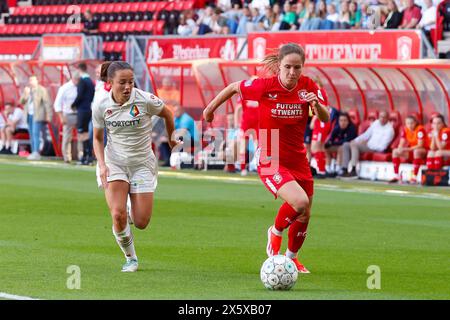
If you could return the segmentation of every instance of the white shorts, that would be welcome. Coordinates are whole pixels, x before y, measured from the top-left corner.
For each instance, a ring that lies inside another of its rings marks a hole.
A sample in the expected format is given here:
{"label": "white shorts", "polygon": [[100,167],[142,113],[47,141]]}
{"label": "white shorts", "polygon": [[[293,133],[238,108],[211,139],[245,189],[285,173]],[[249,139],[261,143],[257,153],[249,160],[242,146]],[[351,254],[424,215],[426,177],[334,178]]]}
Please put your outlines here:
{"label": "white shorts", "polygon": [[[144,163],[132,166],[123,166],[111,163],[106,164],[109,170],[109,175],[106,180],[109,182],[120,180],[128,182],[130,186],[130,193],[150,193],[155,191],[157,186],[157,169],[153,162],[148,161]],[[99,167],[97,163],[96,174],[98,187],[101,188],[102,186],[99,170]]]}

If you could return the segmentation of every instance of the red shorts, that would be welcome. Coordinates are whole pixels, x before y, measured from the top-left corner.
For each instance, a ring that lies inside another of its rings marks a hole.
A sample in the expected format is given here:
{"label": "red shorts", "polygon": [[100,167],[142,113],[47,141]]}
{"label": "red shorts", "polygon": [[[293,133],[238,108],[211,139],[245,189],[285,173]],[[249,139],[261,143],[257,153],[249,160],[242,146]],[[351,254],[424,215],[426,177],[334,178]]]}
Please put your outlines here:
{"label": "red shorts", "polygon": [[329,132],[324,131],[320,130],[313,130],[312,137],[312,141],[316,141],[325,143],[328,136]]}
{"label": "red shorts", "polygon": [[261,180],[267,189],[273,194],[276,200],[278,191],[285,183],[292,181],[296,181],[303,189],[306,193],[308,197],[312,197],[314,193],[314,182],[306,156],[304,161],[300,161],[302,165],[298,168],[304,168],[304,170],[297,169],[291,169],[280,165],[274,170],[263,170],[269,168],[271,164],[267,165],[259,163],[258,166],[258,173]]}

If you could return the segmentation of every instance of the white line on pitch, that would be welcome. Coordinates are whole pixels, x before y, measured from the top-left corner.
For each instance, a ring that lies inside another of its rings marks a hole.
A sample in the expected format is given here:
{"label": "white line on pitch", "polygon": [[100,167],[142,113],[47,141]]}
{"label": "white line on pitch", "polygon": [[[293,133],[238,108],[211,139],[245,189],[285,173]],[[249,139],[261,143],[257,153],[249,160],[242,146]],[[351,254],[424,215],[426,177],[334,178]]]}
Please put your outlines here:
{"label": "white line on pitch", "polygon": [[15,295],[2,292],[0,292],[0,298],[2,298],[12,300],[38,300],[40,299],[31,298],[31,297]]}

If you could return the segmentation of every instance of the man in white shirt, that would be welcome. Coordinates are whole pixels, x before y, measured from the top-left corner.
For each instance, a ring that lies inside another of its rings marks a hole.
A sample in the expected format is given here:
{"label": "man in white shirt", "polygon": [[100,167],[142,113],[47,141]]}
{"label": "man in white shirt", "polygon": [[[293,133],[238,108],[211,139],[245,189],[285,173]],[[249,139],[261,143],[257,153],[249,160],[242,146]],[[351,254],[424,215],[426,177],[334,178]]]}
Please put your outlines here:
{"label": "man in white shirt", "polygon": [[347,174],[343,176],[352,177],[357,177],[356,168],[357,163],[359,160],[359,156],[361,152],[384,152],[392,141],[395,134],[393,127],[388,121],[388,113],[385,111],[381,111],[378,120],[374,121],[366,131],[351,142],[347,142],[343,144],[343,166],[347,168]]}
{"label": "man in white shirt", "polygon": [[14,107],[12,103],[5,103],[5,115],[6,121],[1,114],[0,118],[2,118],[2,125],[0,125],[0,136],[2,148],[0,151],[1,154],[12,154],[11,147],[11,143],[15,134],[20,133],[28,133],[27,119],[23,110],[17,107]]}
{"label": "man in white shirt", "polygon": [[[63,154],[64,162],[70,163],[72,159],[72,130],[77,128],[77,112],[72,109],[71,107],[77,96],[77,85],[81,75],[77,72],[73,72],[71,78],[72,79],[59,88],[54,104],[54,109],[58,116],[60,121],[63,125],[62,154]],[[78,147],[79,153],[82,147],[79,142]]]}

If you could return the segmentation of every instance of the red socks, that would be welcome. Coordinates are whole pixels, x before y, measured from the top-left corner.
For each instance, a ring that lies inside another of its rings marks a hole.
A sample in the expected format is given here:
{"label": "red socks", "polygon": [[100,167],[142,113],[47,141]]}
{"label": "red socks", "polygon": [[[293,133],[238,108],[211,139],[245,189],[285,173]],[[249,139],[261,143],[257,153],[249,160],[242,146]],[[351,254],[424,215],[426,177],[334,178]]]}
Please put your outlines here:
{"label": "red socks", "polygon": [[288,236],[288,250],[292,252],[293,253],[297,253],[300,249],[302,246],[307,234],[306,232],[308,225],[308,223],[304,223],[300,222],[296,219],[291,225],[289,229]]}
{"label": "red socks", "polygon": [[441,169],[443,165],[443,159],[440,155],[440,157],[434,157],[434,169]]}
{"label": "red socks", "polygon": [[414,176],[417,176],[418,173],[421,165],[423,164],[423,160],[421,159],[414,159],[413,162],[413,172]]}
{"label": "red socks", "polygon": [[397,176],[399,174],[400,160],[400,158],[393,158],[392,160],[394,167],[394,172]]}
{"label": "red socks", "polygon": [[315,158],[317,163],[318,169],[321,172],[325,172],[326,168],[326,156],[325,152],[316,152],[314,155]]}
{"label": "red socks", "polygon": [[277,215],[275,219],[275,229],[281,232],[294,222],[295,220],[299,215],[299,213],[294,210],[286,201],[280,208]]}

